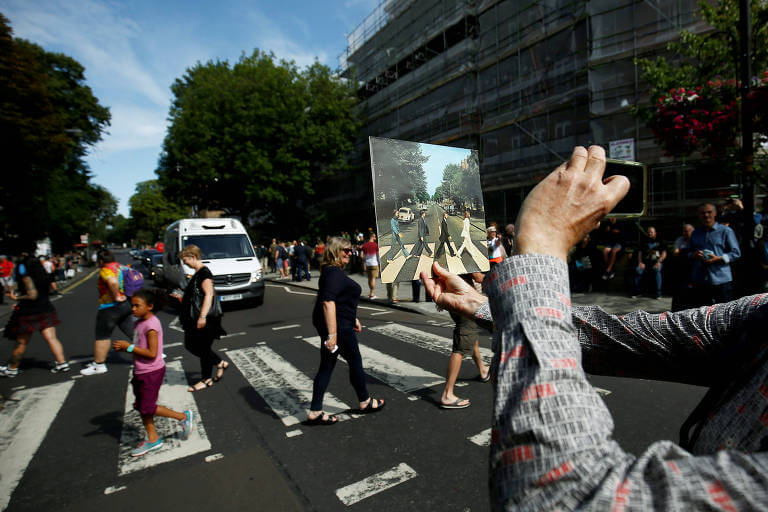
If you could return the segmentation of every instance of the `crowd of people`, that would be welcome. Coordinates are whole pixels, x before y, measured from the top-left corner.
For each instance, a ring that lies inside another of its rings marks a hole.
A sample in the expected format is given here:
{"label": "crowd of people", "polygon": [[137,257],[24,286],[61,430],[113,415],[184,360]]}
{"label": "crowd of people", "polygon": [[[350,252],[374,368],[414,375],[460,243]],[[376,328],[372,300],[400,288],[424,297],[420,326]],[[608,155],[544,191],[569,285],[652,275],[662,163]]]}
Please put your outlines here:
{"label": "crowd of people", "polygon": [[[455,320],[454,341],[439,407],[462,410],[470,403],[454,394],[456,374],[464,356],[473,357],[480,381],[493,383],[490,482],[492,508],[535,510],[694,510],[720,507],[726,510],[762,509],[768,502],[768,427],[765,401],[768,364],[765,324],[768,319],[768,293],[737,298],[732,266],[742,258],[742,246],[751,245],[766,254],[763,235],[743,239],[735,216],[718,214],[716,206],[707,202],[698,207],[699,226],[685,225],[674,245],[664,245],[654,226],[643,229],[644,239],[628,262],[634,292],[649,280],[652,293],[660,293],[662,271],[669,258],[679,258],[691,274],[680,272],[678,313],[610,315],[597,306],[572,306],[570,298],[575,262],[602,281],[614,279],[621,252],[626,249],[621,222],[604,217],[629,190],[629,181],[620,175],[604,179],[605,155],[601,147],[575,148],[571,158],[540,182],[525,199],[515,225],[487,227],[487,243],[490,268],[488,274],[455,275],[433,262],[432,277],[420,274],[429,296]],[[306,425],[337,425],[338,417],[323,411],[323,399],[339,355],[346,359],[360,414],[380,413],[389,402],[369,394],[357,338],[363,329],[357,314],[362,288],[344,271],[357,253],[362,269],[379,264],[375,235],[330,238],[311,249],[304,242],[277,243],[260,254],[283,277],[309,278],[306,269],[322,245],[318,294],[310,317],[319,337],[319,363]],[[182,437],[188,437],[194,425],[191,411],[178,412],[156,403],[164,374],[162,326],[154,314],[164,297],[143,288],[129,296],[120,277],[122,270],[109,251],[100,251],[94,363],[80,372],[87,376],[106,372],[105,358],[110,347],[133,354],[135,368],[132,386],[147,435],[131,453],[137,457],[163,446],[154,426],[154,415],[178,419]],[[671,381],[708,386],[710,390],[682,426],[679,444],[660,440],[637,456],[624,451],[612,438],[613,422],[607,407],[587,378],[586,373]],[[188,391],[202,391],[223,377],[228,364],[210,348],[213,340],[223,335],[221,309],[199,248],[189,244],[178,255],[196,273],[179,297],[186,348],[201,360],[201,378]],[[56,357],[54,371],[67,361],[54,330],[59,321],[49,298],[51,280],[42,262],[26,255],[15,268],[16,286],[7,296],[19,302],[15,324],[5,328],[18,342],[10,361],[16,370],[30,334],[39,329]],[[490,368],[484,364],[477,348],[480,328],[493,333],[494,358]],[[116,326],[131,340],[109,341]],[[747,280],[754,269],[743,268]],[[768,270],[768,257],[759,267]],[[591,246],[593,236],[602,246]]]}

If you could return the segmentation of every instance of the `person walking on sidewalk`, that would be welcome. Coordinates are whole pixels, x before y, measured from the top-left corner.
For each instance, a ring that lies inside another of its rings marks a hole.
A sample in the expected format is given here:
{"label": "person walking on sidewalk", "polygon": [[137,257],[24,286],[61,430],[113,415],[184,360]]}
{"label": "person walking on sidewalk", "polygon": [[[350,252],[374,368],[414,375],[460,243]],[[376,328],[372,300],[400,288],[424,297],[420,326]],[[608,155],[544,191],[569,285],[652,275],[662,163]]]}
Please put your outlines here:
{"label": "person walking on sidewalk", "polygon": [[[446,409],[460,409],[469,407],[470,400],[457,397],[454,393],[454,388],[464,357],[470,354],[479,372],[478,380],[485,382],[490,382],[490,368],[483,362],[479,348],[479,328],[474,321],[453,312],[449,312],[452,319],[455,323],[453,334],[453,345],[447,369],[445,386],[441,398],[440,407]],[[471,286],[475,287],[472,274],[465,274],[460,277]],[[483,274],[478,272],[479,279],[482,280]]]}
{"label": "person walking on sidewalk", "polygon": [[139,442],[138,446],[130,452],[132,457],[138,457],[163,446],[163,439],[159,437],[155,427],[154,417],[159,416],[178,420],[181,424],[183,440],[188,438],[193,428],[193,412],[189,410],[179,412],[157,404],[159,393],[166,371],[163,355],[163,332],[161,323],[154,313],[155,309],[162,309],[161,294],[145,289],[140,289],[131,296],[131,308],[133,316],[137,319],[134,330],[135,334],[133,341],[115,340],[112,345],[116,351],[124,351],[133,354],[134,368],[131,383],[136,400],[132,406],[139,412],[146,431],[146,439]]}
{"label": "person walking on sidewalk", "polygon": [[333,236],[327,246],[325,259],[318,285],[318,292],[312,315],[313,324],[321,338],[320,351],[320,365],[313,382],[313,393],[307,424],[312,425],[332,425],[338,422],[338,417],[323,412],[323,399],[339,355],[345,356],[349,369],[349,378],[359,401],[359,413],[363,414],[379,412],[386,405],[384,400],[370,397],[365,382],[366,377],[356,335],[363,329],[357,316],[357,309],[361,292],[361,286],[346,275],[343,269],[348,264],[352,249],[349,240]]}
{"label": "person walking on sidewalk", "polygon": [[7,365],[0,365],[0,376],[15,377],[20,373],[20,362],[33,333],[39,330],[48,344],[55,359],[55,365],[50,369],[52,373],[65,372],[70,370],[61,342],[57,339],[55,326],[60,323],[55,309],[49,298],[49,292],[52,276],[46,272],[38,259],[26,254],[16,268],[16,281],[19,287],[19,293],[10,292],[8,297],[18,302],[5,329],[5,337],[16,341],[16,346]]}
{"label": "person walking on sidewalk", "polygon": [[[191,244],[184,247],[178,255],[185,265],[195,270],[183,294],[181,310],[179,318],[185,334],[184,344],[186,349],[200,359],[201,371],[201,379],[187,390],[191,392],[203,390],[222,378],[225,370],[229,367],[229,363],[222,360],[212,348],[214,340],[226,334],[221,325],[222,316],[219,303],[213,304],[218,300],[215,296],[212,272],[202,263],[202,252],[198,246]],[[215,379],[211,378],[214,365],[218,369]]]}
{"label": "person walking on sidewalk", "polygon": [[361,248],[363,255],[363,266],[368,278],[369,292],[369,299],[376,299],[375,291],[376,281],[379,275],[380,266],[379,251],[379,247],[376,240],[376,234],[370,232],[368,242],[362,245]]}
{"label": "person walking on sidewalk", "polygon": [[112,332],[117,326],[129,338],[133,338],[133,321],[130,304],[122,286],[120,276],[121,272],[120,265],[116,262],[113,254],[106,248],[97,253],[97,263],[100,268],[97,283],[99,294],[99,303],[96,320],[94,350],[94,361],[79,372],[83,375],[88,376],[107,373],[106,359],[109,352]]}

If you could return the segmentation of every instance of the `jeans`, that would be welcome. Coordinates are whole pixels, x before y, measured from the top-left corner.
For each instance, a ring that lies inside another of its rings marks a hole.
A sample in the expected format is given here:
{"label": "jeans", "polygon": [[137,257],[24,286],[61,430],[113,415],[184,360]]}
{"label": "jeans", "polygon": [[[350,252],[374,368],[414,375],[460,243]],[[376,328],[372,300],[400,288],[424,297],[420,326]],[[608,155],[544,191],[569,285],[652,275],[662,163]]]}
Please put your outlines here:
{"label": "jeans", "polygon": [[302,281],[305,277],[308,282],[310,280],[310,276],[309,269],[307,261],[297,261],[296,266],[297,266],[296,277],[297,281]]}
{"label": "jeans", "polygon": [[653,273],[654,275],[656,288],[655,293],[655,297],[660,297],[662,293],[662,269],[663,265],[659,264],[659,268],[655,268],[654,265],[650,263],[646,265],[644,270],[640,266],[636,267],[636,274],[634,280],[634,292],[636,295],[641,293],[641,286],[643,277],[645,273]]}
{"label": "jeans", "polygon": [[365,381],[365,375],[355,331],[351,330],[339,330],[337,343],[338,349],[333,355],[323,344],[327,337],[327,333],[320,333],[321,339],[320,352],[321,356],[319,368],[313,382],[313,394],[310,410],[315,411],[321,411],[323,406],[323,398],[339,355],[343,356],[347,362],[349,369],[349,380],[354,389],[360,402],[366,401],[369,397]]}

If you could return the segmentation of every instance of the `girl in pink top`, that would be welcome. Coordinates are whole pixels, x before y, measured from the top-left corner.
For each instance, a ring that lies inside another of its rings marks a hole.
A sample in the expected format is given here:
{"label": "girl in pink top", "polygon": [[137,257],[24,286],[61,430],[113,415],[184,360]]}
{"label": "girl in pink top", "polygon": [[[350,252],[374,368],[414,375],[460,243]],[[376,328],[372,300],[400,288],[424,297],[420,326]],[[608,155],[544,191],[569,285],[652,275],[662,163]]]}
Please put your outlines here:
{"label": "girl in pink top", "polygon": [[158,395],[165,375],[165,363],[163,359],[163,338],[162,325],[154,313],[162,295],[146,289],[141,289],[131,296],[131,308],[133,315],[137,319],[134,329],[134,338],[133,343],[123,340],[113,341],[113,348],[118,351],[125,351],[133,354],[134,360],[133,378],[131,382],[136,399],[134,407],[141,415],[148,436],[130,453],[135,458],[162,447],[164,441],[158,436],[154,423],[154,416],[173,418],[181,422],[183,439],[188,439],[193,427],[193,413],[190,409],[181,413],[157,404]]}

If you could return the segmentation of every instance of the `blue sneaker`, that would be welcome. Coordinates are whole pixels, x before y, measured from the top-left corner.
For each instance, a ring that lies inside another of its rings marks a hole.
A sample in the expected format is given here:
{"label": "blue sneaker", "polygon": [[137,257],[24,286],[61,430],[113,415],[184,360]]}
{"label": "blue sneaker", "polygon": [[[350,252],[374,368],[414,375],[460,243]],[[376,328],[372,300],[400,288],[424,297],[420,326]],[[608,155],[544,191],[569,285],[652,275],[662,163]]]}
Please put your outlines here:
{"label": "blue sneaker", "polygon": [[184,411],[186,418],[182,422],[182,439],[187,440],[193,430],[194,426],[193,420],[194,416],[193,411],[189,410]]}
{"label": "blue sneaker", "polygon": [[161,448],[163,445],[163,438],[158,438],[157,442],[151,443],[146,440],[140,442],[136,448],[131,451],[131,457],[138,457],[142,456],[151,451]]}

